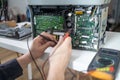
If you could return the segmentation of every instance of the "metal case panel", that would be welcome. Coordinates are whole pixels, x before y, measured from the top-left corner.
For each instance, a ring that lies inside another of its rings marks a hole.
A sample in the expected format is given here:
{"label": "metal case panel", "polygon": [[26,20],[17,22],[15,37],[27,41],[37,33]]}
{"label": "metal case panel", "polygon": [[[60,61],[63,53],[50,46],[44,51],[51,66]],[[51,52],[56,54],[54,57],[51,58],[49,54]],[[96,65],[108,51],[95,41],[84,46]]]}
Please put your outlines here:
{"label": "metal case panel", "polygon": [[101,5],[110,3],[111,0],[28,0],[28,4],[31,5]]}

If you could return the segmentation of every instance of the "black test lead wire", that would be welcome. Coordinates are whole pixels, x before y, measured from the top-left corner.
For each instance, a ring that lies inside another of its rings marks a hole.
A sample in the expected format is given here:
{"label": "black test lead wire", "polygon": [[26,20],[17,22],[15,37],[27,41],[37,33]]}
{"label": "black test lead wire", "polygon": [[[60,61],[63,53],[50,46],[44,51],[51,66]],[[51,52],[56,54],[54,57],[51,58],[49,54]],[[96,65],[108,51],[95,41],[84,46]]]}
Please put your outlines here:
{"label": "black test lead wire", "polygon": [[35,60],[29,47],[29,43],[28,42],[29,38],[27,38],[27,46],[32,59],[34,63],[40,74],[42,78],[42,80],[45,80],[45,77],[43,77],[42,71],[38,66]]}
{"label": "black test lead wire", "polygon": [[[46,76],[44,70],[45,65],[49,59],[51,57],[49,56],[45,61],[42,67],[43,73],[43,74],[46,80]],[[52,40],[49,38],[45,36],[40,34],[39,36],[47,40],[47,41],[51,41],[55,43],[56,44],[58,43],[56,42],[53,40]],[[52,56],[52,55],[51,54],[51,56]]]}

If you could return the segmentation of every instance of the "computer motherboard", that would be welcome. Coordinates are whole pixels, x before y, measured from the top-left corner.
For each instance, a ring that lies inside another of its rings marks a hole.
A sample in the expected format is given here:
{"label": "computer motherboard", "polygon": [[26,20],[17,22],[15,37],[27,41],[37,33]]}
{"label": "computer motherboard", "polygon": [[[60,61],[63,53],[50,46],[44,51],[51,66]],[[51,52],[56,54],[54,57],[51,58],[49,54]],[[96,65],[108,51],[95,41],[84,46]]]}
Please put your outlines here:
{"label": "computer motherboard", "polygon": [[103,12],[107,14],[107,9],[106,12],[102,11],[99,6],[65,6],[64,5],[58,6],[51,6],[53,5],[47,6],[48,5],[44,6],[45,5],[40,6],[34,5],[35,6],[30,6],[32,16],[33,28],[33,33],[34,37],[38,35],[39,34],[44,31],[48,31],[52,30],[53,32],[53,34],[59,35],[63,34],[69,30],[70,29],[72,30],[71,34],[70,34],[72,38],[72,47],[75,49],[80,49],[93,50],[97,50],[104,41],[105,36],[106,22],[108,20],[103,20],[101,19]]}

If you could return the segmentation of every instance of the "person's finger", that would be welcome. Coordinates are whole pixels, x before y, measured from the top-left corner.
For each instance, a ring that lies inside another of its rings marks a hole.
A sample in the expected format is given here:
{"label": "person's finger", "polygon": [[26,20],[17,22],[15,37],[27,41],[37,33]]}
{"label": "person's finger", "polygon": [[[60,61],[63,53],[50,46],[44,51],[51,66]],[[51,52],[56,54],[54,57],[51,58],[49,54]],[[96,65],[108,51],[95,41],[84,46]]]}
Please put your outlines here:
{"label": "person's finger", "polygon": [[54,50],[58,48],[63,42],[63,40],[64,40],[62,36],[60,36],[60,38],[57,44],[54,48]]}
{"label": "person's finger", "polygon": [[43,38],[38,35],[38,36],[33,39],[37,39],[42,40]]}
{"label": "person's finger", "polygon": [[54,54],[54,53],[59,46],[63,43],[64,38],[63,38],[61,35],[57,44],[53,49],[50,55]]}
{"label": "person's finger", "polygon": [[46,42],[43,46],[42,44],[40,48],[42,47],[43,51],[44,50],[53,45],[55,43],[48,41],[50,42]]}
{"label": "person's finger", "polygon": [[71,37],[67,37],[64,41],[62,45],[68,47],[72,48],[70,47],[72,47],[71,41]]}
{"label": "person's finger", "polygon": [[49,39],[54,41],[57,42],[57,40],[53,37],[54,36],[50,34],[45,32],[43,32],[40,34],[48,38],[49,38]]}

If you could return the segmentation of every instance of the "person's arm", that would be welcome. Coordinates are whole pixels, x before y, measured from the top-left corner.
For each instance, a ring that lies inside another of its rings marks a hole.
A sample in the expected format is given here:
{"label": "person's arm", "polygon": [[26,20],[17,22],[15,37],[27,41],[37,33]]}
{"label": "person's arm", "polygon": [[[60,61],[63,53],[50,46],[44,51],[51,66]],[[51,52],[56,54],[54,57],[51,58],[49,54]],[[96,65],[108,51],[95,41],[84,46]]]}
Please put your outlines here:
{"label": "person's arm", "polygon": [[14,59],[12,60],[7,62],[3,64],[0,64],[0,80],[13,80],[23,74],[22,73],[23,70],[18,63],[16,59]]}
{"label": "person's arm", "polygon": [[65,74],[65,69],[66,69],[71,56],[72,49],[71,44],[71,38],[69,37],[65,39],[65,40],[64,42],[62,38],[55,47],[51,55],[52,55],[49,60],[50,66],[47,80],[64,80],[65,79],[65,75],[64,72]]}
{"label": "person's arm", "polygon": [[[20,57],[11,61],[5,63],[0,65],[0,79],[5,80],[13,80],[23,74],[22,73],[22,72],[25,67],[27,67],[27,66],[31,61],[32,63],[32,59],[30,53],[29,52]],[[54,46],[55,44],[56,43],[47,40],[40,36],[37,36],[33,41],[32,45],[30,49],[30,51],[34,59],[36,59],[40,57],[42,55],[43,55],[44,52],[46,48],[48,48],[50,46]],[[52,40],[56,41],[53,36],[52,36],[49,34],[44,32],[40,34]]]}

